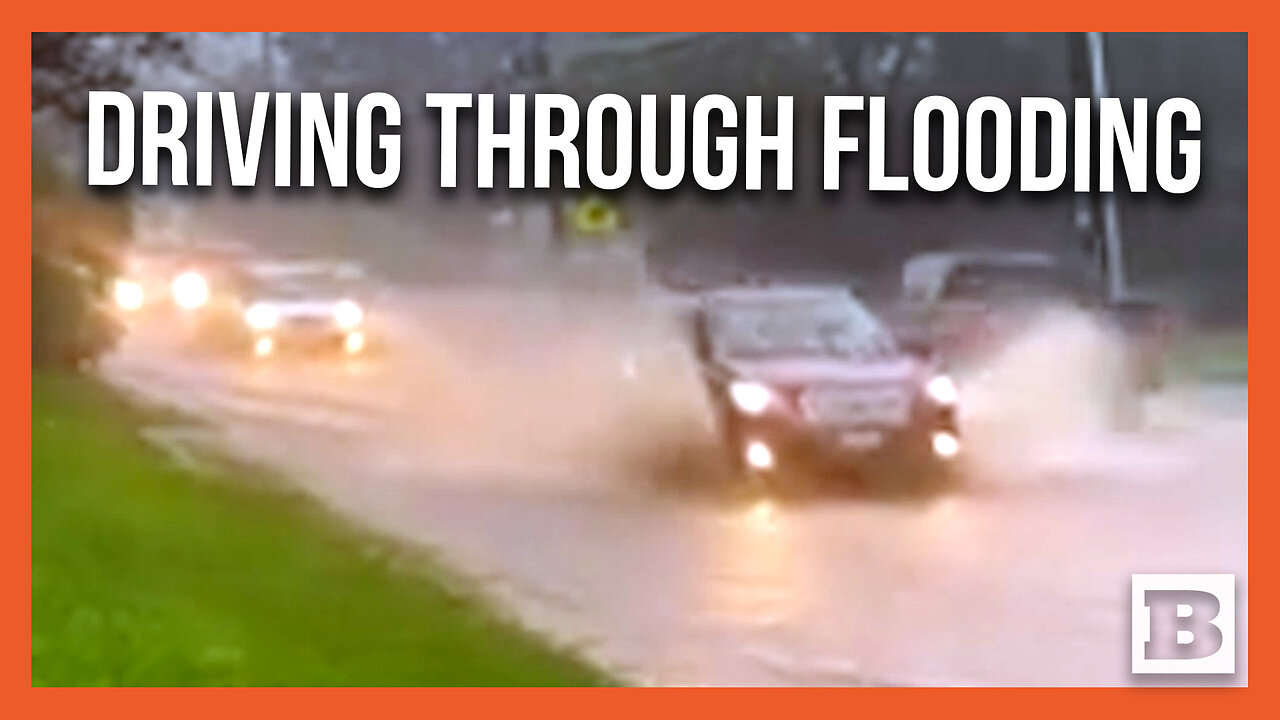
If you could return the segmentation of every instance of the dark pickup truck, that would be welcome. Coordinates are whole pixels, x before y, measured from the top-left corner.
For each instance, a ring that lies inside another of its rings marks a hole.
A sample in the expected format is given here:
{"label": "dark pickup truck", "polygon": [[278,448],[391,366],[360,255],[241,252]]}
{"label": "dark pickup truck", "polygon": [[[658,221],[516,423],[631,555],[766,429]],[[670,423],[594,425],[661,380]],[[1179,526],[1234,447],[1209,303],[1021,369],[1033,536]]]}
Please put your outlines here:
{"label": "dark pickup truck", "polygon": [[1095,275],[1050,253],[1034,251],[959,251],[922,253],[907,260],[903,270],[903,304],[894,320],[900,334],[933,347],[957,366],[973,365],[989,359],[1047,308],[1075,307],[1097,318],[1103,328],[1115,333],[1123,342],[1131,389],[1141,391],[1159,388],[1164,382],[1164,361],[1172,333],[1171,313],[1158,302],[1134,296],[1108,301]]}

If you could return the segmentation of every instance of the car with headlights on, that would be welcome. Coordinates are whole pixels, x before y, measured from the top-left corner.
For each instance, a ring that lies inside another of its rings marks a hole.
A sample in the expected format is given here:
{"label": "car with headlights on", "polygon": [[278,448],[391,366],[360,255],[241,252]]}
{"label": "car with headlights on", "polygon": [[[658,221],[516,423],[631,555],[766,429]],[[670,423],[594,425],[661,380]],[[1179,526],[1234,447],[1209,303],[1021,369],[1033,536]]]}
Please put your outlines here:
{"label": "car with headlights on", "polygon": [[253,356],[263,358],[284,354],[323,354],[353,356],[365,354],[369,344],[365,304],[359,299],[362,273],[358,266],[345,263],[308,262],[263,264],[251,269],[251,279],[243,291],[241,320],[247,349]]}
{"label": "car with headlights on", "polygon": [[962,455],[957,388],[928,355],[902,349],[878,317],[845,286],[777,286],[725,288],[704,294],[694,322],[696,348],[720,436],[731,464],[741,475],[774,481],[790,468],[852,470],[853,474],[907,486],[953,477]]}
{"label": "car with headlights on", "polygon": [[257,254],[251,246],[235,242],[205,242],[179,245],[150,245],[131,248],[124,259],[122,273],[115,281],[112,291],[117,309],[128,315],[181,313],[185,315],[194,315],[219,304],[233,299],[244,268],[253,261]]}

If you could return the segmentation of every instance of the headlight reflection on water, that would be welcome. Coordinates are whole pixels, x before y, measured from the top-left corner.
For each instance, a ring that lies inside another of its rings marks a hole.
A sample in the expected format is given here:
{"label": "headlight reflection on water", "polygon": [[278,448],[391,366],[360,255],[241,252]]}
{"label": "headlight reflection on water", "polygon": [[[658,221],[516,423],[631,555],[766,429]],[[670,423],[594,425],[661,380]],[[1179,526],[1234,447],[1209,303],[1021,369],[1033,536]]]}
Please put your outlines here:
{"label": "headlight reflection on water", "polygon": [[705,547],[710,571],[698,585],[701,589],[703,613],[724,621],[755,626],[784,622],[804,612],[808,603],[813,602],[814,578],[809,576],[805,555],[797,545],[796,527],[789,522],[784,506],[769,498],[759,498],[744,506],[733,507],[718,517]]}
{"label": "headlight reflection on water", "polygon": [[356,354],[362,351],[365,346],[365,338],[363,333],[359,332],[350,332],[344,339],[344,350],[349,354]]}
{"label": "headlight reflection on water", "polygon": [[759,526],[760,529],[767,532],[773,532],[776,528],[776,507],[773,502],[767,499],[762,499],[755,502],[749,509],[747,513],[748,521]]}

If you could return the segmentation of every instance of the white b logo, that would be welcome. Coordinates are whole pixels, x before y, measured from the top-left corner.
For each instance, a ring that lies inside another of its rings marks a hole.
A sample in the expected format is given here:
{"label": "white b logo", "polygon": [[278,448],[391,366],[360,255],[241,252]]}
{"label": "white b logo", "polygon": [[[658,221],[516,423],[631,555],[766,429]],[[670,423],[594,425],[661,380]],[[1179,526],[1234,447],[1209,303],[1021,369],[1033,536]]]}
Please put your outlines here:
{"label": "white b logo", "polygon": [[1136,674],[1234,674],[1235,668],[1235,576],[1231,574],[1134,574],[1132,578],[1132,672]]}

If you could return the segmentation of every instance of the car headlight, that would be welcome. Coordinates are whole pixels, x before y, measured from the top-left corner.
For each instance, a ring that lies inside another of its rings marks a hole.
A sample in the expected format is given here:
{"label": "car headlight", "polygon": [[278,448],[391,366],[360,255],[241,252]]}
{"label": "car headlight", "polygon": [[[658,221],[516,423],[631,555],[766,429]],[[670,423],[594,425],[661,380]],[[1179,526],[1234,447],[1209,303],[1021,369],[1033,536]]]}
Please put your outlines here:
{"label": "car headlight", "polygon": [[940,405],[953,405],[957,403],[959,398],[958,390],[953,380],[948,375],[937,375],[930,379],[925,387],[925,393],[932,401]]}
{"label": "car headlight", "polygon": [[144,289],[138,282],[122,279],[117,279],[114,284],[113,293],[115,302],[120,309],[127,311],[135,311],[141,308],[144,302]]}
{"label": "car headlight", "polygon": [[248,308],[245,314],[245,321],[252,328],[256,330],[267,330],[276,326],[279,319],[278,311],[273,307],[269,305],[261,303],[256,303]]}
{"label": "car headlight", "polygon": [[334,306],[333,315],[335,321],[341,329],[350,329],[360,324],[363,319],[363,312],[360,306],[355,302],[351,300],[341,300]]}
{"label": "car headlight", "polygon": [[174,302],[180,307],[186,309],[195,309],[203,306],[208,302],[210,295],[209,286],[206,280],[200,273],[193,271],[185,271],[173,279],[171,290]]}
{"label": "car headlight", "polygon": [[931,438],[931,444],[934,454],[938,457],[944,459],[950,459],[956,457],[960,451],[960,442],[957,436],[948,432],[935,432]]}
{"label": "car headlight", "polygon": [[767,409],[773,400],[773,391],[765,385],[756,382],[738,381],[730,384],[729,389],[730,398],[737,409],[749,415],[759,415]]}

